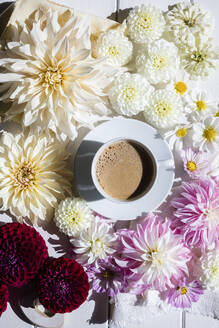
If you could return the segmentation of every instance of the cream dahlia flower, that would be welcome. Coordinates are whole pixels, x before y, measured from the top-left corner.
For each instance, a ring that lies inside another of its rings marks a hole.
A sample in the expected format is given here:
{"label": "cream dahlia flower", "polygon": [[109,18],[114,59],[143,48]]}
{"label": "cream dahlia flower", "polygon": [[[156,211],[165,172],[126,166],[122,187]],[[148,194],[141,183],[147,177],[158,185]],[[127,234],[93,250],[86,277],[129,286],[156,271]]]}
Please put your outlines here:
{"label": "cream dahlia flower", "polygon": [[201,35],[196,38],[192,45],[184,47],[181,54],[182,56],[182,65],[185,70],[189,73],[191,78],[195,80],[200,79],[204,79],[208,77],[213,70],[216,70],[217,66],[217,62],[219,58],[219,48],[214,46],[211,39],[206,39]]}
{"label": "cream dahlia flower", "polygon": [[77,239],[72,239],[72,243],[74,247],[73,251],[77,254],[77,261],[84,265],[88,265],[95,262],[99,259],[105,259],[106,257],[115,253],[116,247],[116,235],[112,229],[112,225],[102,220],[98,217],[95,217],[90,226],[86,229],[82,231]]}
{"label": "cream dahlia flower", "polygon": [[121,66],[125,65],[131,60],[132,56],[133,47],[132,43],[124,34],[122,30],[111,30],[101,33],[97,40],[94,44],[93,51],[93,56],[97,58],[106,57],[106,59],[107,63],[113,65],[117,66]]}
{"label": "cream dahlia flower", "polygon": [[200,280],[201,280],[204,285],[205,288],[218,291],[219,289],[219,250],[217,249],[209,251],[200,258],[201,268]]}
{"label": "cream dahlia flower", "polygon": [[153,91],[153,87],[148,83],[147,79],[139,74],[131,74],[127,72],[117,78],[109,92],[110,101],[114,110],[118,113],[123,115],[130,116],[135,115],[144,110],[144,107],[148,104],[148,100],[149,94]]}
{"label": "cream dahlia flower", "polygon": [[178,96],[175,92],[164,89],[153,91],[149,96],[148,104],[145,108],[143,113],[147,122],[153,126],[158,129],[165,129],[173,127],[179,124],[185,124],[186,122],[185,113],[184,115],[182,101],[179,95]]}
{"label": "cream dahlia flower", "polygon": [[185,3],[179,3],[166,13],[165,17],[167,22],[167,27],[169,31],[172,35],[175,43],[179,45],[183,46],[184,44],[191,45],[195,38],[200,35],[211,37],[214,26],[214,22],[213,18],[208,11],[205,10],[197,4],[189,5]]}
{"label": "cream dahlia flower", "polygon": [[15,217],[27,217],[34,222],[38,217],[44,221],[49,210],[56,206],[58,200],[62,199],[66,194],[71,194],[71,181],[72,175],[66,166],[66,160],[69,154],[60,145],[57,141],[49,141],[44,135],[38,136],[25,133],[21,133],[15,136],[5,131],[0,138],[0,151],[1,155],[0,160],[1,164],[0,169],[0,190],[1,210],[9,210]]}
{"label": "cream dahlia flower", "polygon": [[165,83],[174,78],[178,69],[179,65],[179,60],[177,47],[172,43],[168,42],[164,40],[159,40],[149,45],[147,53],[141,51],[138,56],[137,54],[136,61],[137,72],[144,74],[151,83],[154,84],[161,83],[159,82]]}
{"label": "cream dahlia flower", "polygon": [[131,10],[127,19],[127,23],[128,33],[133,42],[137,43],[141,43],[150,42],[156,40],[160,38],[164,30],[165,26],[165,20],[161,10],[151,5],[140,5],[142,6],[137,6],[132,10]]}
{"label": "cream dahlia flower", "polygon": [[79,235],[81,231],[87,228],[91,223],[94,218],[93,213],[88,206],[85,200],[78,198],[67,198],[62,200],[58,206],[55,212],[54,220],[56,224],[60,231],[69,236],[73,236],[75,237]]}
{"label": "cream dahlia flower", "polygon": [[48,128],[56,133],[58,137],[74,139],[77,135],[77,129],[82,126],[92,127],[95,122],[104,118],[109,112],[107,105],[107,99],[104,89],[112,79],[115,69],[105,65],[102,59],[98,60],[91,57],[90,26],[88,17],[80,18],[73,14],[69,17],[69,11],[59,14],[50,10],[45,13],[40,10],[35,13],[35,18],[28,24],[17,22],[13,29],[12,41],[6,41],[5,50],[0,53],[0,66],[5,70],[0,75],[0,82],[6,82],[8,89],[0,98],[4,101],[13,101],[12,105],[6,115],[6,119],[18,120],[24,127],[32,125],[43,131]]}

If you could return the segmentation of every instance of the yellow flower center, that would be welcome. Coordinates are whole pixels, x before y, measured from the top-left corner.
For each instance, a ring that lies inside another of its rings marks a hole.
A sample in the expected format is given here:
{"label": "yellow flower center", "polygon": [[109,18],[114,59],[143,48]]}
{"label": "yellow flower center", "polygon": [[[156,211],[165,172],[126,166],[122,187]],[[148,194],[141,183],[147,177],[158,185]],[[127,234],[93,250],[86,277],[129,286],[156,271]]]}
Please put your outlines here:
{"label": "yellow flower center", "polygon": [[216,274],[218,271],[218,266],[216,265],[214,266],[212,266],[211,269],[212,274]]}
{"label": "yellow flower center", "polygon": [[114,276],[113,272],[109,270],[107,270],[103,273],[103,277],[107,280],[112,280]]}
{"label": "yellow flower center", "polygon": [[219,117],[219,111],[217,111],[215,115],[215,117]]}
{"label": "yellow flower center", "polygon": [[59,68],[55,67],[47,67],[47,69],[43,72],[40,75],[41,80],[44,87],[50,87],[54,88],[58,85],[62,83],[63,79],[63,74],[61,70]]}
{"label": "yellow flower center", "polygon": [[184,19],[185,26],[186,24],[188,27],[192,27],[195,26],[196,22],[196,18],[190,18],[188,19]]}
{"label": "yellow flower center", "polygon": [[192,171],[196,171],[197,167],[196,163],[192,161],[188,161],[187,164],[187,168],[188,170],[194,172]]}
{"label": "yellow flower center", "polygon": [[103,243],[101,239],[97,238],[96,240],[92,241],[91,242],[91,247],[93,252],[98,256],[102,253],[103,249]]}
{"label": "yellow flower center", "polygon": [[185,295],[187,292],[187,288],[185,287],[181,287],[181,295]]}
{"label": "yellow flower center", "polygon": [[136,23],[138,30],[150,31],[152,28],[152,19],[150,15],[146,13],[144,14],[139,15],[139,17],[136,22]]}
{"label": "yellow flower center", "polygon": [[78,224],[81,219],[81,215],[80,212],[75,209],[71,209],[73,210],[68,210],[66,213],[66,215],[68,218],[69,223],[73,225]]}
{"label": "yellow flower center", "polygon": [[117,48],[115,47],[117,46],[110,46],[108,49],[108,54],[113,57],[119,55],[119,52]]}
{"label": "yellow flower center", "polygon": [[125,101],[128,102],[132,102],[136,96],[137,93],[135,88],[129,87],[128,87],[124,89],[123,92],[124,98],[125,96]]}
{"label": "yellow flower center", "polygon": [[162,265],[163,261],[162,253],[160,253],[157,249],[153,249],[148,252],[149,257],[146,259],[148,260],[152,263],[151,264],[158,266]]}
{"label": "yellow flower center", "polygon": [[166,66],[167,62],[166,58],[162,56],[156,55],[154,55],[152,59],[152,63],[153,67],[157,70],[161,70]]}
{"label": "yellow flower center", "polygon": [[204,129],[202,136],[209,142],[210,142],[210,143],[216,139],[217,133],[215,129],[213,128],[215,127],[206,127],[208,128]]}
{"label": "yellow flower center", "polygon": [[15,187],[16,187],[20,190],[25,190],[29,188],[34,184],[36,176],[34,167],[33,167],[32,163],[25,162],[18,167],[19,168],[14,169],[12,174],[12,178],[14,182]]}
{"label": "yellow flower center", "polygon": [[185,137],[187,135],[188,129],[189,128],[181,128],[176,131],[176,135],[181,138]]}
{"label": "yellow flower center", "polygon": [[206,58],[206,54],[203,53],[198,51],[194,51],[192,54],[191,59],[197,63],[199,63],[203,62]]}
{"label": "yellow flower center", "polygon": [[169,115],[169,114],[172,110],[172,106],[168,103],[165,101],[161,101],[163,102],[158,103],[156,107],[156,111],[159,117],[164,118],[164,117]]}
{"label": "yellow flower center", "polygon": [[202,100],[198,100],[200,101],[196,101],[196,107],[197,111],[199,111],[206,110],[207,106],[206,102]]}
{"label": "yellow flower center", "polygon": [[182,95],[187,92],[187,88],[188,90],[186,83],[182,81],[179,81],[175,83],[175,88],[176,92],[180,94],[181,95]]}

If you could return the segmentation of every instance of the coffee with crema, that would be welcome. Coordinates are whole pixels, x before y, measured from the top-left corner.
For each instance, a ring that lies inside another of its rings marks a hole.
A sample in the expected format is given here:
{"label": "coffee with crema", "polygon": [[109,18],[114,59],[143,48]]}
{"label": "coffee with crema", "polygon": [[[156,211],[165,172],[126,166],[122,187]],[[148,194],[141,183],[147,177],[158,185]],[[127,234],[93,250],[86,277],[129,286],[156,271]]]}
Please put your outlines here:
{"label": "coffee with crema", "polygon": [[99,184],[106,194],[115,199],[122,200],[130,200],[135,197],[137,197],[147,189],[152,182],[155,174],[155,167],[152,159],[148,152],[138,144],[131,141],[122,140],[111,144],[103,150],[96,162],[96,176]]}

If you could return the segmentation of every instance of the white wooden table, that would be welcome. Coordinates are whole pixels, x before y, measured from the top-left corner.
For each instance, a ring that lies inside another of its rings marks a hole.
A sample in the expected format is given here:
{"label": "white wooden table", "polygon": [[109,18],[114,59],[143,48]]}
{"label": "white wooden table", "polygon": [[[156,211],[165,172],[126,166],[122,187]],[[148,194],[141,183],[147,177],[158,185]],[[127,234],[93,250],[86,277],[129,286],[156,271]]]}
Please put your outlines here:
{"label": "white wooden table", "polygon": [[[178,2],[171,0],[56,0],[56,2],[70,6],[82,11],[104,17],[113,17],[118,20],[122,20],[122,14],[121,10],[132,7],[138,4],[145,3],[152,3],[165,10],[169,5]],[[91,323],[93,328],[108,328],[108,321],[109,307],[107,298],[105,296],[101,296],[96,306],[94,301],[85,302],[77,311],[66,315],[65,320],[64,328],[88,328],[91,317],[92,317]],[[188,314],[184,315],[180,312],[176,312],[176,313],[150,317],[149,316],[147,322],[132,328],[161,328],[192,328],[196,327],[201,328],[219,328],[219,321],[210,318],[197,315]],[[0,319],[0,328],[38,328],[24,321],[17,315],[9,304],[7,310]],[[212,11],[216,19],[216,25],[215,38],[219,46],[219,0],[200,0],[200,3]],[[218,75],[215,78],[208,82],[204,83],[204,87],[209,90],[219,101],[219,80]],[[54,240],[58,238],[53,231],[48,232],[40,228],[39,231],[48,242],[49,252],[51,256],[58,256],[50,242],[52,238]],[[0,222],[11,221],[9,217],[7,219],[5,215],[0,215]],[[4,8],[2,4],[6,0],[0,0],[0,14]],[[0,23],[2,18],[0,16]]]}

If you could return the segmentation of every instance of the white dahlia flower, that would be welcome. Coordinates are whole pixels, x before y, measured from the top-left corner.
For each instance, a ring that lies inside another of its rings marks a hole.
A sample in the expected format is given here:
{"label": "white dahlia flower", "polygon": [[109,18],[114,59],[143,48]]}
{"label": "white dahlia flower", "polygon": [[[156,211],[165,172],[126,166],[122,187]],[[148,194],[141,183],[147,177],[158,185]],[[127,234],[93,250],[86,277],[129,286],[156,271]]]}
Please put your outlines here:
{"label": "white dahlia flower", "polygon": [[63,149],[57,141],[50,141],[43,135],[39,136],[23,133],[14,136],[8,132],[4,132],[0,140],[0,163],[0,198],[2,205],[1,210],[9,210],[15,217],[27,217],[34,222],[38,218],[45,220],[48,210],[56,206],[58,200],[64,198],[66,193],[71,195],[71,179],[72,175],[66,166],[66,160],[69,154]]}
{"label": "white dahlia flower", "polygon": [[201,280],[205,288],[212,290],[218,291],[219,289],[219,250],[215,249],[207,252],[200,258],[201,268],[200,280]]}
{"label": "white dahlia flower", "polygon": [[76,197],[74,198],[67,198],[61,201],[56,209],[54,219],[55,222],[60,231],[69,236],[73,236],[75,237],[79,235],[81,231],[87,228],[91,223],[94,218],[92,210],[88,206],[85,200]]}
{"label": "white dahlia flower", "polygon": [[168,42],[164,40],[159,40],[149,45],[147,53],[145,52],[139,52],[136,58],[136,66],[138,72],[144,74],[151,83],[154,84],[161,83],[159,82],[165,83],[174,78],[179,67],[179,60],[177,47],[172,43]]}
{"label": "white dahlia flower", "polygon": [[208,11],[204,9],[197,4],[190,5],[185,3],[180,3],[172,7],[172,9],[167,12],[165,16],[167,23],[167,27],[173,38],[175,43],[180,46],[187,45],[191,45],[196,37],[200,35],[206,36],[207,37],[211,37],[214,26],[214,20]]}
{"label": "white dahlia flower", "polygon": [[144,115],[147,122],[153,126],[158,129],[168,129],[173,127],[178,124],[182,124],[186,123],[185,115],[183,111],[183,107],[181,97],[174,92],[165,89],[161,89],[155,91],[151,93],[149,97],[148,104],[144,110]]}
{"label": "white dahlia flower", "polygon": [[110,30],[105,32],[101,33],[97,40],[94,44],[93,51],[93,56],[97,58],[106,57],[106,59],[107,63],[116,66],[121,66],[125,65],[131,60],[132,56],[133,47],[132,43],[124,34],[122,30]]}
{"label": "white dahlia flower", "polygon": [[151,5],[143,5],[137,6],[131,10],[127,19],[127,23],[128,33],[133,42],[137,43],[141,43],[150,42],[159,39],[163,33],[165,26],[165,20],[161,10]]}
{"label": "white dahlia flower", "polygon": [[[18,120],[24,126],[34,126],[43,131],[49,128],[59,137],[75,139],[77,135],[77,129],[82,126],[92,127],[95,122],[104,118],[109,112],[107,105],[107,99],[104,89],[112,80],[115,70],[112,66],[106,66],[102,59],[98,60],[91,57],[90,30],[89,20],[86,15],[82,18],[73,14],[63,22],[63,14],[65,18],[69,12],[62,14],[49,10],[45,12],[40,10],[35,13],[35,18],[31,20],[31,24],[18,22],[13,27],[12,41],[6,41],[5,50],[1,52],[0,66],[4,69],[0,76],[0,83],[4,83],[0,88],[1,100],[13,103],[6,115],[6,119]],[[8,90],[4,91],[7,85]]]}
{"label": "white dahlia flower", "polygon": [[118,113],[123,115],[130,116],[135,115],[144,110],[145,107],[148,103],[149,94],[153,91],[153,87],[151,87],[146,78],[138,74],[131,74],[127,72],[123,74],[115,80],[114,84],[109,92],[110,101],[114,110]]}

